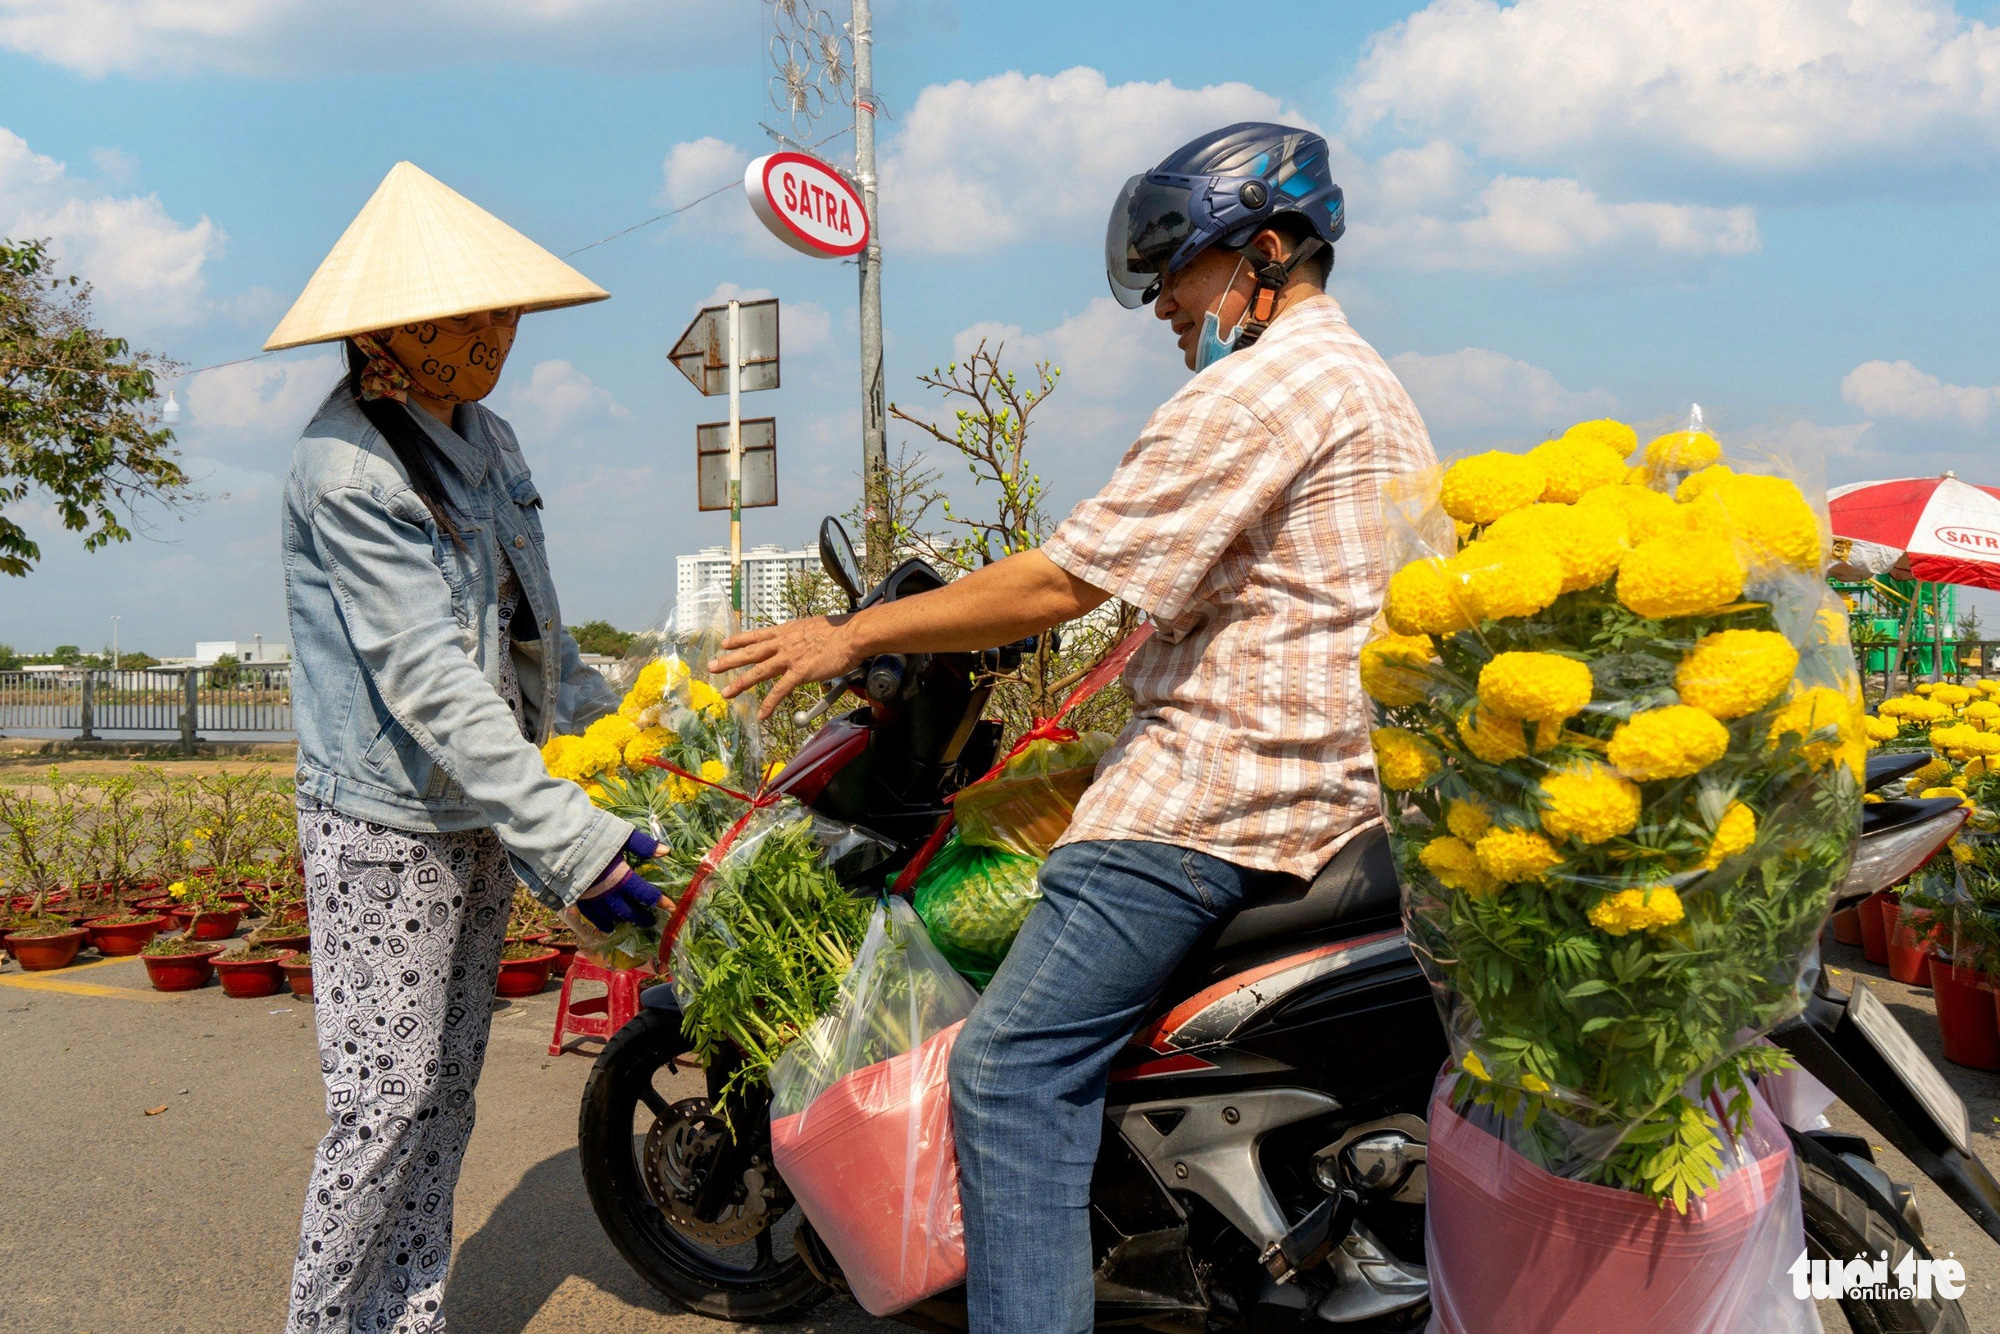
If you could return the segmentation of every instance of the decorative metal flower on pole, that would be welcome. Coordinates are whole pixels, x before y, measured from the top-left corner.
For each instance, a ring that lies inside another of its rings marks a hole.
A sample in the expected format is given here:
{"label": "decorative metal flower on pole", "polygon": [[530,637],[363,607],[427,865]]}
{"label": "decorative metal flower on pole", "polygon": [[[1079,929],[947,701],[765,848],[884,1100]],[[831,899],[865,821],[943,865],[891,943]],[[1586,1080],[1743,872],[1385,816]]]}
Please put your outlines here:
{"label": "decorative metal flower on pole", "polygon": [[837,24],[829,11],[798,0],[766,0],[773,31],[768,44],[773,70],[769,83],[771,105],[790,119],[794,138],[804,140],[829,105],[851,106],[853,101],[853,52],[851,39],[844,25]]}

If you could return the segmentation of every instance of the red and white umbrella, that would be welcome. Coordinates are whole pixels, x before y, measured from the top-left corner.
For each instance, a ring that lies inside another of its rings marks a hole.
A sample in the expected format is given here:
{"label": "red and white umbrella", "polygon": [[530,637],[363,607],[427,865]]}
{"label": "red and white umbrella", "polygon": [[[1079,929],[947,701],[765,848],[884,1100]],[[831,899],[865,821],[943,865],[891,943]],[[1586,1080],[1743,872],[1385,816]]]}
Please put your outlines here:
{"label": "red and white umbrella", "polygon": [[[2000,489],[1964,483],[1948,472],[1941,477],[1899,479],[1860,483],[1834,488],[1828,492],[1836,576],[1859,577],[1890,573],[1920,581],[2000,589]],[[1907,557],[1907,567],[1896,568]]]}

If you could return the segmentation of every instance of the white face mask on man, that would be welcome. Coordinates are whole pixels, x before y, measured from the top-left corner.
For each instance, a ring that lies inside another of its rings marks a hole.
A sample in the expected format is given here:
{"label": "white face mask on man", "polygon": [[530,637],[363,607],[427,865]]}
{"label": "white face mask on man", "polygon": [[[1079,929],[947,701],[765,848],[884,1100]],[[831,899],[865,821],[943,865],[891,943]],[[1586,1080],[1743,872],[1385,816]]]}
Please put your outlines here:
{"label": "white face mask on man", "polygon": [[1243,315],[1225,339],[1221,334],[1218,307],[1228,297],[1243,269],[1245,257],[1239,254],[1239,260],[1223,293],[1205,314],[1195,350],[1195,369],[1197,373],[1237,350],[1235,345],[1243,330],[1249,307],[1246,305]]}

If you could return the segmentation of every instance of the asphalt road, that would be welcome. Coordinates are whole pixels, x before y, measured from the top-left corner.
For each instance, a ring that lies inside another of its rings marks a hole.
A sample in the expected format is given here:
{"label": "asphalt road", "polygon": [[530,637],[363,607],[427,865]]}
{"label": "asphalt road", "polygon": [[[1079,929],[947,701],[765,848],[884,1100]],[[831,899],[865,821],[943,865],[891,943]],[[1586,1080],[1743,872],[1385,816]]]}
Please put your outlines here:
{"label": "asphalt road", "polygon": [[[285,995],[262,1001],[229,1001],[216,986],[177,997],[150,992],[140,963],[128,959],[35,976],[0,970],[0,1329],[28,1334],[203,1334],[280,1329],[309,1157],[325,1123],[308,1004]],[[575,1156],[575,1114],[589,1056],[548,1057],[554,990],[497,1011],[477,1122],[459,1191],[454,1269],[446,1300],[453,1328],[472,1334],[696,1334],[728,1328],[675,1309],[633,1274],[601,1234],[583,1191]],[[1915,1181],[1933,1249],[1966,1259],[1971,1284],[1963,1303],[1973,1331],[2000,1330],[2000,1250],[1892,1150],[1880,1154],[1892,1177]],[[1860,964],[1858,952],[1833,947],[1829,959],[1843,985],[1864,970],[1905,1027],[1940,1061],[1928,992],[1901,987]],[[2000,1078],[1941,1065],[1968,1103],[1982,1158],[2000,1168]],[[810,1322],[781,1327],[799,1334],[858,1334],[902,1328],[830,1300]],[[1831,1115],[1840,1128],[1869,1132],[1839,1106]]]}

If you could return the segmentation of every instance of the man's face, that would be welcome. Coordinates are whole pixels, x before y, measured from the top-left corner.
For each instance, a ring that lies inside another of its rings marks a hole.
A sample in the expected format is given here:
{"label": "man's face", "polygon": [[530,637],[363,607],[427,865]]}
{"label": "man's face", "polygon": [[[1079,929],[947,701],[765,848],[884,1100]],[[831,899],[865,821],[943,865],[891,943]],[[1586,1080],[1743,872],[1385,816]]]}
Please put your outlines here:
{"label": "man's face", "polygon": [[1153,306],[1156,317],[1169,321],[1189,370],[1194,370],[1197,342],[1206,313],[1215,309],[1220,326],[1224,331],[1237,327],[1248,307],[1255,283],[1249,264],[1239,265],[1239,253],[1211,248],[1198,255],[1177,274],[1163,275],[1161,291]]}

